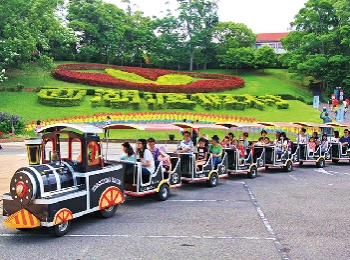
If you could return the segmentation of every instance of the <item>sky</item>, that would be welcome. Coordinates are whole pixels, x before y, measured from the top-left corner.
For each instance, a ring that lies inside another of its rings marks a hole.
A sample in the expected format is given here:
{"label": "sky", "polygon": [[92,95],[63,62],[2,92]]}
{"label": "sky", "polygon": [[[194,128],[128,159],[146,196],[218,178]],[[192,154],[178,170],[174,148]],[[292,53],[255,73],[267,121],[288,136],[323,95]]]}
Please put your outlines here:
{"label": "sky", "polygon": [[[257,33],[288,32],[290,27],[290,22],[294,21],[294,17],[308,0],[220,0],[218,13],[219,17],[219,21],[224,22],[231,21],[237,23],[242,23],[248,26],[255,33]],[[148,16],[155,16],[162,17],[166,9],[170,7],[172,10],[177,8],[176,0],[131,0],[131,3],[134,4],[133,10],[141,10]],[[121,0],[103,0],[106,2],[116,4],[120,9],[125,9],[126,5],[121,3]],[[170,4],[167,6],[164,4],[168,1]]]}

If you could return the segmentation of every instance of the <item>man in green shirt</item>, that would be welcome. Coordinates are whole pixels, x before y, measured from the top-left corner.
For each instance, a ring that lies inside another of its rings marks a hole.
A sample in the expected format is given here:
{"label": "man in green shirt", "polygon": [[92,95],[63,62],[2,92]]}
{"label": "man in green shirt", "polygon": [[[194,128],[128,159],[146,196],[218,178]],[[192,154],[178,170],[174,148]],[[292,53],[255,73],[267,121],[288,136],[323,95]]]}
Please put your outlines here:
{"label": "man in green shirt", "polygon": [[222,152],[222,147],[219,142],[220,142],[219,137],[216,135],[215,135],[212,137],[211,144],[209,147],[209,151],[212,155],[212,159],[214,167],[215,169],[220,162],[221,162]]}

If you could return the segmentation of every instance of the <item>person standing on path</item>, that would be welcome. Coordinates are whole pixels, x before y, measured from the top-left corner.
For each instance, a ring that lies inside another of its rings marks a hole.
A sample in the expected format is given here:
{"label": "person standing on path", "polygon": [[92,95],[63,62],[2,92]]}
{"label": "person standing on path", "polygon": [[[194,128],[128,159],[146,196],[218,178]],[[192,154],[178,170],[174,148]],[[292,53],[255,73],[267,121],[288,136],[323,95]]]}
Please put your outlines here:
{"label": "person standing on path", "polygon": [[[322,112],[321,111],[320,118],[323,119],[323,123],[326,124],[324,123],[328,123],[332,122],[332,119],[329,117],[328,112]],[[322,114],[324,113],[324,115]]]}

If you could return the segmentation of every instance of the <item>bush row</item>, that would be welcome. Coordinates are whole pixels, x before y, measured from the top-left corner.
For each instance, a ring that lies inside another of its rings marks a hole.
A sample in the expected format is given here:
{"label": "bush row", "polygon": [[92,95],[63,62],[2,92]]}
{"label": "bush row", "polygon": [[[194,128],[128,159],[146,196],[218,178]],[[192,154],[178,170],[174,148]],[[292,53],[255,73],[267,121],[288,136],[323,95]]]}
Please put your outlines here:
{"label": "bush row", "polygon": [[141,99],[146,101],[148,109],[152,110],[175,109],[184,109],[193,110],[198,104],[208,110],[215,109],[219,110],[224,109],[231,110],[243,110],[247,108],[253,108],[263,110],[265,106],[277,106],[278,109],[287,109],[289,106],[288,102],[282,99],[278,96],[270,95],[256,96],[252,96],[248,94],[241,95],[221,94],[211,94],[199,93],[191,95],[175,93],[162,93],[144,92],[123,90],[119,91],[115,90],[96,90],[96,96],[90,100],[93,107],[99,106],[103,106],[117,108],[126,108],[139,109],[141,105]]}
{"label": "bush row", "polygon": [[71,89],[61,88],[42,88],[38,94],[38,102],[41,104],[49,106],[60,107],[66,107],[79,106],[83,100],[86,95],[87,90],[81,89],[77,89],[69,88]]}

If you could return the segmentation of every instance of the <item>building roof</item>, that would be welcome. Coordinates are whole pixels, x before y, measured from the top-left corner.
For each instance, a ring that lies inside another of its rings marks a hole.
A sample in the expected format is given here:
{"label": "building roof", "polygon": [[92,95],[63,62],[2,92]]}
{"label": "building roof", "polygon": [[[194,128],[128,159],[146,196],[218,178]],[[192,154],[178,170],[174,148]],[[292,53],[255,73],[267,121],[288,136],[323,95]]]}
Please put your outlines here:
{"label": "building roof", "polygon": [[275,41],[279,41],[283,38],[288,34],[288,32],[285,32],[281,33],[263,33],[257,34],[256,42],[262,42]]}

